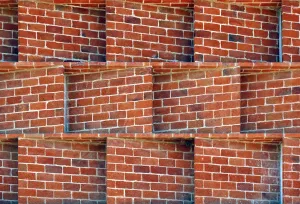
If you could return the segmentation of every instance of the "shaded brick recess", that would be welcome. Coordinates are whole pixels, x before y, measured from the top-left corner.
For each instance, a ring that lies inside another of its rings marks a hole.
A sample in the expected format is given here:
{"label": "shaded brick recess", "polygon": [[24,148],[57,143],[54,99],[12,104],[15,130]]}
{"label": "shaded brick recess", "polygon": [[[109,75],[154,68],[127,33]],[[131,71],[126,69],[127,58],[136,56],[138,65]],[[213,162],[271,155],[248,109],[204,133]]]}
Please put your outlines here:
{"label": "shaded brick recess", "polygon": [[300,72],[296,70],[294,71],[286,71],[269,73],[249,74],[242,75],[241,80],[241,132],[279,132],[297,133],[300,129],[300,104],[299,100],[300,96]]}
{"label": "shaded brick recess", "polygon": [[32,139],[21,139],[19,142],[19,202],[22,203],[106,203],[106,182],[105,178],[106,174],[106,148],[104,143],[95,141],[92,143],[87,142],[42,140]]}
{"label": "shaded brick recess", "polygon": [[149,5],[119,1],[107,1],[106,6],[107,16],[107,61],[135,62],[156,61],[173,61],[192,62],[194,53],[193,48],[193,9],[176,7],[168,7],[156,5]]}
{"label": "shaded brick recess", "polygon": [[59,68],[54,68],[52,69],[39,69],[5,73],[0,74],[0,133],[55,133],[63,132],[64,128],[64,79],[63,70]]}
{"label": "shaded brick recess", "polygon": [[279,164],[280,158],[280,146],[276,144],[246,142],[232,141],[195,139],[195,202],[200,203],[280,203],[280,174],[279,176],[280,168]]}
{"label": "shaded brick recess", "polygon": [[299,203],[300,201],[300,196],[299,198],[300,190],[299,170],[300,166],[300,139],[298,138],[285,138],[283,141],[283,146],[282,150],[283,154],[283,195],[284,195],[283,199],[284,203]]}
{"label": "shaded brick recess", "polygon": [[9,141],[0,141],[0,202],[4,204],[11,204],[18,203],[18,144],[17,140],[13,140]]}
{"label": "shaded brick recess", "polygon": [[215,61],[230,62],[261,61],[274,62],[278,61],[279,50],[278,49],[278,41],[279,37],[278,30],[278,24],[279,22],[276,8],[265,7],[257,7],[241,5],[236,5],[231,3],[215,2],[203,0],[195,0],[195,61],[206,62],[217,62]]}
{"label": "shaded brick recess", "polygon": [[240,126],[240,69],[224,69],[200,70],[187,72],[169,73],[154,73],[154,83],[153,87],[154,95],[153,105],[154,119],[154,132],[168,132],[207,133],[225,133],[240,132]]}
{"label": "shaded brick recess", "polygon": [[76,5],[64,5],[30,1],[19,1],[19,61],[101,61],[99,62],[105,61],[106,44],[105,21],[105,7],[89,7],[88,5],[85,7],[80,7]]}
{"label": "shaded brick recess", "polygon": [[112,70],[103,72],[68,76],[68,111],[69,115],[68,119],[70,132],[89,132],[112,133],[146,133],[152,131],[152,68],[138,68],[134,69]]}
{"label": "shaded brick recess", "polygon": [[1,4],[0,6],[0,38],[1,36],[0,45],[0,61],[6,61],[17,62],[18,60],[18,11],[17,7],[1,7]]}
{"label": "shaded brick recess", "polygon": [[108,203],[165,203],[169,202],[176,203],[193,203],[194,186],[193,181],[194,170],[193,167],[193,141],[172,142],[162,141],[138,140],[108,139],[107,144],[108,151],[107,154],[107,187]]}

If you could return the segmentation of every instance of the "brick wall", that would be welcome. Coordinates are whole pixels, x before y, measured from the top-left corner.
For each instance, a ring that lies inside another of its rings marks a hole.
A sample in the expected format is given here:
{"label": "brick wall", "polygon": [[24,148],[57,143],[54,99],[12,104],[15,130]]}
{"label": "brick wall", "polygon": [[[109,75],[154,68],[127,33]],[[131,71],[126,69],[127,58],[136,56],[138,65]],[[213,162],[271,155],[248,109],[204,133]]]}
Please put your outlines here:
{"label": "brick wall", "polygon": [[67,5],[54,4],[24,0],[19,2],[19,61],[101,61],[105,61],[106,38],[105,29],[105,8],[89,7],[82,7]]}
{"label": "brick wall", "polygon": [[92,143],[71,141],[73,142],[63,141],[42,140],[32,139],[21,139],[19,142],[19,203],[87,203],[104,203],[106,199],[106,182],[105,178],[106,172],[106,155],[105,144],[96,141]]}
{"label": "brick wall", "polygon": [[68,91],[69,105],[68,109],[69,115],[69,131],[74,132],[78,131],[85,132],[119,133],[144,133],[152,131],[152,68],[138,68],[136,69],[112,70],[103,72],[77,75],[70,75],[68,78]]}
{"label": "brick wall", "polygon": [[280,146],[276,144],[246,142],[217,140],[204,140],[199,138],[195,140],[195,202],[198,203],[258,203],[280,203],[280,186],[279,177]]}
{"label": "brick wall", "polygon": [[170,142],[143,140],[108,139],[107,144],[107,187],[108,203],[164,203],[168,202],[177,203],[194,203],[193,200],[193,147],[192,142],[183,143],[177,142]]}
{"label": "brick wall", "polygon": [[107,1],[107,8],[107,61],[143,62],[154,61],[178,61],[189,62],[193,61],[193,10],[185,8],[166,7],[157,5],[149,5],[119,1]]}
{"label": "brick wall", "polygon": [[300,42],[299,38],[300,36],[300,32],[298,28],[299,24],[300,16],[300,6],[299,1],[295,1],[285,0],[284,2],[283,0],[282,11],[282,40],[283,48],[282,46],[283,52],[283,61],[290,62],[299,62],[300,60]]}
{"label": "brick wall", "polygon": [[63,132],[64,128],[64,82],[63,69],[59,68],[54,68],[50,69],[39,69],[5,73],[0,74],[0,123],[0,133],[58,133]]}
{"label": "brick wall", "polygon": [[4,204],[17,203],[18,199],[18,145],[17,141],[0,141],[0,202]]}
{"label": "brick wall", "polygon": [[0,61],[11,61],[13,62],[18,61],[18,9],[15,7],[1,7],[0,5],[0,38],[1,36],[0,45]]}
{"label": "brick wall", "polygon": [[236,5],[231,3],[215,2],[203,0],[195,0],[195,61],[206,62],[234,62],[257,61],[263,61],[274,62],[278,61],[278,41],[279,37],[278,30],[278,19],[276,9],[271,7],[254,7],[242,5]]}
{"label": "brick wall", "polygon": [[283,201],[285,203],[289,203],[293,204],[298,203],[300,202],[300,196],[299,198],[300,190],[300,186],[299,188],[300,182],[299,172],[300,164],[299,166],[300,160],[300,139],[298,138],[285,138],[283,141],[283,146],[282,150],[283,156],[283,167],[282,171],[283,179],[283,196],[284,194]]}
{"label": "brick wall", "polygon": [[154,99],[153,103],[154,119],[154,132],[171,132],[208,133],[223,133],[240,132],[240,78],[239,74],[240,70],[237,68],[235,69],[217,69],[209,71],[200,70],[196,71],[172,73],[155,73],[154,78]]}
{"label": "brick wall", "polygon": [[299,79],[300,75],[300,71],[294,70],[296,71],[289,71],[258,74],[245,74],[241,79],[241,108],[241,128],[242,132],[286,132],[295,133],[299,131],[300,121],[299,111],[300,106],[299,105],[300,83]]}

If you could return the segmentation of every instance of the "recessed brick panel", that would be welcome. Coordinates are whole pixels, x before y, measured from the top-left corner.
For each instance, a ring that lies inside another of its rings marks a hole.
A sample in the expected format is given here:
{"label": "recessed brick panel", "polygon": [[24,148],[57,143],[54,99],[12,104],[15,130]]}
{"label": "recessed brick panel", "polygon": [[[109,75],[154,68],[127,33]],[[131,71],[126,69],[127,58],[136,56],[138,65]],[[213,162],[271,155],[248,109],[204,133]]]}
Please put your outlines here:
{"label": "recessed brick panel", "polygon": [[195,139],[195,203],[257,203],[280,203],[280,169],[279,165],[280,161],[280,147],[278,144],[258,143],[220,140],[211,140]]}
{"label": "recessed brick panel", "polygon": [[0,141],[0,202],[4,204],[8,204],[17,203],[18,201],[18,142],[16,141]]}
{"label": "recessed brick panel", "polygon": [[106,34],[105,33],[105,8],[89,7],[80,7],[66,4],[62,5],[31,1],[19,1],[19,8],[19,61],[72,61],[105,61]]}
{"label": "recessed brick panel", "polygon": [[154,121],[154,132],[162,132],[177,133],[181,132],[194,133],[231,133],[240,131],[240,82],[239,69],[232,68],[228,69],[213,69],[209,71],[202,70],[185,72],[171,73],[155,73],[154,78],[154,99],[153,103]]}
{"label": "recessed brick panel", "polygon": [[98,141],[90,142],[40,140],[34,139],[21,139],[19,142],[19,203],[56,203],[60,204],[67,203],[105,203],[106,197],[106,155],[105,144]]}
{"label": "recessed brick panel", "polygon": [[64,80],[63,69],[59,68],[55,68],[51,69],[39,69],[5,73],[0,74],[0,133],[4,134],[19,133],[61,133],[64,129]]}
{"label": "recessed brick panel", "polygon": [[296,133],[300,131],[300,104],[299,99],[300,95],[300,72],[296,70],[294,71],[288,71],[258,74],[245,74],[241,79],[241,128],[242,132],[274,132],[283,133],[281,132]]}
{"label": "recessed brick panel", "polygon": [[168,202],[177,203],[194,203],[193,152],[193,141],[182,142],[174,141],[159,141],[113,139],[112,138],[107,140],[107,187],[108,203],[164,203]]}
{"label": "recessed brick panel", "polygon": [[1,4],[0,6],[0,57],[0,61],[18,62],[18,11],[17,7],[1,7]]}
{"label": "recessed brick panel", "polygon": [[154,4],[150,5],[120,1],[107,1],[106,9],[107,15],[107,61],[129,62],[172,61],[193,62],[193,9],[174,7],[168,7],[156,5]]}
{"label": "recessed brick panel", "polygon": [[69,132],[75,132],[122,133],[148,133],[152,131],[152,68],[138,68],[136,69],[110,70],[97,73],[74,75],[68,76],[68,112]]}
{"label": "recessed brick panel", "polygon": [[271,7],[255,7],[242,5],[238,5],[231,3],[215,2],[204,0],[195,0],[195,61],[204,62],[255,62],[259,61],[274,62],[278,61],[279,50],[278,45],[279,34],[277,10]]}

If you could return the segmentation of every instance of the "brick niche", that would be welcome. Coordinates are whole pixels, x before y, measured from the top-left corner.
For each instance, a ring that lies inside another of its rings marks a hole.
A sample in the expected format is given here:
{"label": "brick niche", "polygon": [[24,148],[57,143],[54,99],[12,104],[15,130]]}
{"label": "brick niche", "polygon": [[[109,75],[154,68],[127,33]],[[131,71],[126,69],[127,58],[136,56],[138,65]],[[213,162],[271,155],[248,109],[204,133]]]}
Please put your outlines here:
{"label": "brick niche", "polygon": [[275,143],[261,143],[234,141],[218,140],[205,140],[200,138],[195,140],[195,202],[208,204],[213,203],[250,203],[254,202],[261,203],[280,203],[280,145]]}
{"label": "brick niche", "polygon": [[69,75],[67,80],[68,96],[68,132],[83,132],[114,133],[148,133],[152,131],[152,68],[137,68],[133,69],[110,70],[96,73],[78,74]]}
{"label": "brick niche", "polygon": [[56,203],[60,204],[71,203],[105,203],[106,197],[106,149],[104,141],[69,141],[29,139],[19,139],[19,203]]}
{"label": "brick niche", "polygon": [[47,69],[35,69],[4,73],[0,73],[0,134],[25,133],[62,133],[64,130],[64,80],[63,69],[59,68],[51,68]]}
{"label": "brick niche", "polygon": [[259,7],[236,4],[218,1],[196,0],[195,3],[195,61],[204,62],[260,62],[258,61],[274,62],[278,62],[279,51],[278,47],[279,31],[278,8],[269,6],[265,7],[261,6]]}
{"label": "brick niche", "polygon": [[165,202],[194,204],[194,194],[193,141],[162,141],[140,140],[120,139],[108,138],[107,145],[108,150],[107,155],[107,187],[108,203],[167,203]]}
{"label": "brick niche", "polygon": [[159,133],[223,133],[240,132],[240,78],[239,74],[240,70],[237,68],[230,68],[228,69],[194,70],[182,72],[162,72],[154,73],[154,82],[153,86],[154,96],[153,104],[154,132]]}
{"label": "brick niche", "polygon": [[59,4],[27,0],[19,1],[19,61],[41,62],[48,61],[95,61],[102,62],[106,60],[105,54],[106,52],[105,13],[105,6],[97,5],[98,4],[92,6],[88,4],[84,6],[77,5]]}
{"label": "brick niche", "polygon": [[265,73],[243,73],[241,79],[241,132],[249,132],[288,133],[297,133],[300,129],[300,104],[299,100],[300,96],[300,71],[296,70],[292,71],[284,71]]}
{"label": "brick niche", "polygon": [[170,7],[163,5],[159,5],[151,4],[151,5],[136,3],[125,1],[106,1],[107,23],[107,61],[130,62],[146,62],[171,61],[192,62],[194,53],[193,46],[193,8],[175,7]]}

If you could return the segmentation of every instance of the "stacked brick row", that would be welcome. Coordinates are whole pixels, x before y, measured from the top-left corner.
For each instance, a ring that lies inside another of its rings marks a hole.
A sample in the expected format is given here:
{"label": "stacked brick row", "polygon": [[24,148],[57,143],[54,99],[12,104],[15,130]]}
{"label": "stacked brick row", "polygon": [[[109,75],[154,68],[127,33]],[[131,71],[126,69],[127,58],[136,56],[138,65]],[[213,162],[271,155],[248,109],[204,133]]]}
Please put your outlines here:
{"label": "stacked brick row", "polygon": [[164,62],[168,61],[177,62],[257,62],[261,61],[270,62],[279,62],[281,58],[285,61],[299,62],[299,32],[297,28],[299,20],[299,2],[287,0],[281,1],[265,1],[260,4],[250,1],[243,1],[244,5],[233,2],[198,0],[194,1],[190,0],[182,2],[178,0],[173,3],[152,1],[121,1],[116,0],[110,1],[78,1],[74,2],[68,1],[42,1],[22,0],[15,4],[1,8],[0,28],[1,44],[1,61],[29,61],[33,62],[54,61],[95,61],[99,62],[108,61],[131,62]]}
{"label": "stacked brick row", "polygon": [[[0,203],[48,204],[145,203],[174,203],[178,204],[207,203],[300,203],[300,190],[300,131],[300,99],[299,65],[300,53],[299,36],[300,6],[298,0],[249,0],[244,1],[176,0],[171,2],[163,0],[88,0],[9,0],[0,3],[0,61],[9,61],[17,63],[0,62]],[[276,63],[282,60],[289,63]]]}

